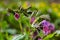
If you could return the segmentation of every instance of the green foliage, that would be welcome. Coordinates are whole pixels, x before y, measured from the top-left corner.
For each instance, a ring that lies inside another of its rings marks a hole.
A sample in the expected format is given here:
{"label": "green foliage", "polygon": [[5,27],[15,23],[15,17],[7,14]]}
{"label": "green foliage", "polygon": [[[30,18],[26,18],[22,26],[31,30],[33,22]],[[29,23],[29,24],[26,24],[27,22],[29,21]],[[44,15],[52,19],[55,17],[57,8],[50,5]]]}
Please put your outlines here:
{"label": "green foliage", "polygon": [[50,34],[43,39],[44,40],[49,40],[53,37],[55,37],[53,36],[57,33],[53,33],[51,34]]}

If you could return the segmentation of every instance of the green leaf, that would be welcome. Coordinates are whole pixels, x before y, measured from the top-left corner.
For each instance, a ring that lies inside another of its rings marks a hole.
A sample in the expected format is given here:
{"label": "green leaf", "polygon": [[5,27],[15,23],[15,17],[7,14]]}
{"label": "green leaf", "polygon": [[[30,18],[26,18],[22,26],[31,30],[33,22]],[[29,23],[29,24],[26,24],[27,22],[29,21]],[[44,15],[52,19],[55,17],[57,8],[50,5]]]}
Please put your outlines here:
{"label": "green leaf", "polygon": [[8,25],[6,21],[2,21],[1,23],[0,21],[0,27],[4,29],[5,29],[9,26]]}
{"label": "green leaf", "polygon": [[21,14],[21,22],[25,25],[29,27],[31,27],[29,20],[30,19],[23,14]]}
{"label": "green leaf", "polygon": [[4,40],[2,33],[0,31],[0,40]]}
{"label": "green leaf", "polygon": [[48,40],[53,37],[56,33],[55,31],[53,34],[50,34],[46,36],[43,40]]}
{"label": "green leaf", "polygon": [[25,33],[24,35],[20,34],[21,35],[14,36],[12,40],[21,40],[25,37]]}

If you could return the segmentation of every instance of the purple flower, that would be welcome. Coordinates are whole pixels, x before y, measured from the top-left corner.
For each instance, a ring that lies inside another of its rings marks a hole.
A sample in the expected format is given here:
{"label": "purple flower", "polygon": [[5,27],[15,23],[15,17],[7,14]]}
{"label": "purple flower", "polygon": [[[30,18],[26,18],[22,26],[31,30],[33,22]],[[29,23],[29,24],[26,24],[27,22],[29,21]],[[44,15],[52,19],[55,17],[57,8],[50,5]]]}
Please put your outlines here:
{"label": "purple flower", "polygon": [[38,40],[43,40],[40,38],[38,38]]}
{"label": "purple flower", "polygon": [[16,12],[14,16],[16,20],[18,20],[20,16],[19,16],[18,12],[17,14]]}
{"label": "purple flower", "polygon": [[34,39],[37,40],[41,40],[43,39],[39,36],[38,36]]}
{"label": "purple flower", "polygon": [[50,24],[49,26],[49,30],[54,31],[55,29],[54,24]]}
{"label": "purple flower", "polygon": [[51,31],[50,32],[49,27],[45,27],[47,26],[43,27],[43,33],[46,35],[48,35]]}
{"label": "purple flower", "polygon": [[43,28],[43,32],[46,36],[47,35],[53,31],[54,31],[55,27],[54,29],[54,25],[49,22],[45,20],[44,19],[41,23],[41,24]]}
{"label": "purple flower", "polygon": [[41,22],[42,26],[49,26],[50,24],[48,21],[44,20]]}
{"label": "purple flower", "polygon": [[30,20],[31,25],[34,21],[36,19],[34,18],[36,17],[32,17]]}
{"label": "purple flower", "polygon": [[38,31],[36,31],[38,30],[34,31],[33,36],[33,38],[37,36],[38,35]]}

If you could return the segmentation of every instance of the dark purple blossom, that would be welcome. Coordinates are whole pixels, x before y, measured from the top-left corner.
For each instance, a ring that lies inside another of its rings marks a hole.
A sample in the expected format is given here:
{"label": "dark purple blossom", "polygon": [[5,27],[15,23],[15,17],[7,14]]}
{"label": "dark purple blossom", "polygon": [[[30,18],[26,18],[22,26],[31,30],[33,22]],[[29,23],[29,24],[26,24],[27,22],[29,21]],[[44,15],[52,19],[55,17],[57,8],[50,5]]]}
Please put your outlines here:
{"label": "dark purple blossom", "polygon": [[38,35],[38,31],[36,31],[38,30],[34,31],[33,36],[33,38],[37,36]]}
{"label": "dark purple blossom", "polygon": [[35,17],[31,17],[30,21],[31,25],[34,21],[35,19]]}
{"label": "dark purple blossom", "polygon": [[18,12],[17,14],[16,12],[14,16],[16,20],[18,20],[20,16],[19,16]]}
{"label": "dark purple blossom", "polygon": [[54,31],[55,29],[54,24],[50,24],[49,26],[49,30]]}
{"label": "dark purple blossom", "polygon": [[40,38],[38,38],[38,40],[43,40]]}
{"label": "dark purple blossom", "polygon": [[41,40],[43,39],[39,36],[38,36],[34,39],[37,40]]}

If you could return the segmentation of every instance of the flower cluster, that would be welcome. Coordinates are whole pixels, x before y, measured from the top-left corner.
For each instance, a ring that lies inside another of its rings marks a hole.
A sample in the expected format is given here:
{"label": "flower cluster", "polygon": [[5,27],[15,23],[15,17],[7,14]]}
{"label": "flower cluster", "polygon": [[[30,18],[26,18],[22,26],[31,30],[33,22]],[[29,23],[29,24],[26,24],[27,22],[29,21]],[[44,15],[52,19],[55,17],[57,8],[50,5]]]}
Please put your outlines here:
{"label": "flower cluster", "polygon": [[44,19],[41,23],[42,27],[44,28],[42,29],[44,34],[47,35],[50,33],[54,31],[54,29],[55,29],[53,24],[45,20]]}

